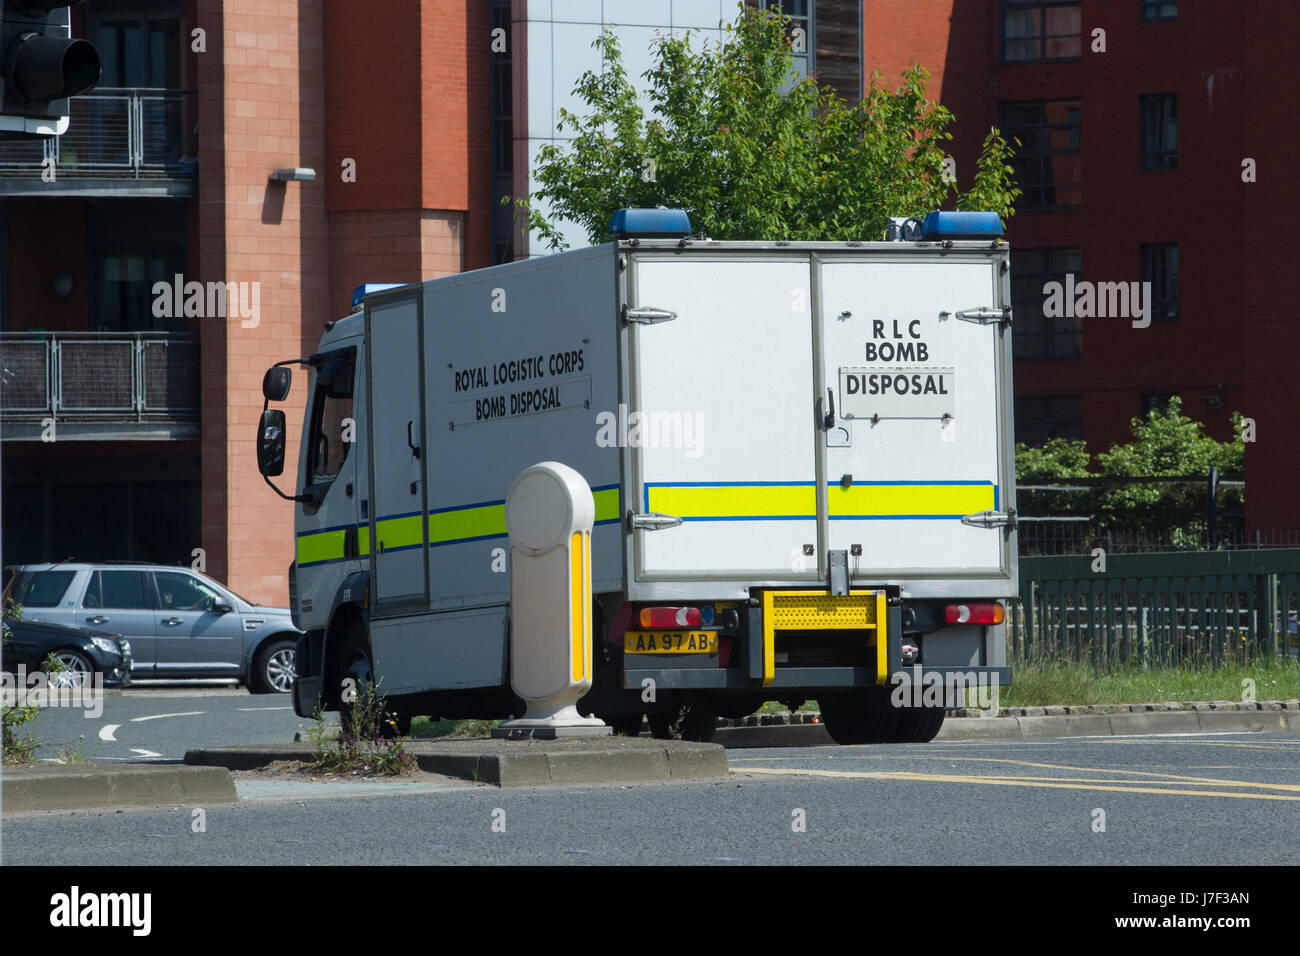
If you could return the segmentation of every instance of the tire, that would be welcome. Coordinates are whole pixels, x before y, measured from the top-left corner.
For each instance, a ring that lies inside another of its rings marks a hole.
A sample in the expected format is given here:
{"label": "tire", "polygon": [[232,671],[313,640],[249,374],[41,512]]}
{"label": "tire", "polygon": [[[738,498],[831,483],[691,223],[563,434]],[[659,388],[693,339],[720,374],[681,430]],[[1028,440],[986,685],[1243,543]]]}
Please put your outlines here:
{"label": "tire", "polygon": [[609,715],[602,718],[605,722],[611,726],[616,735],[635,737],[640,734],[644,715],[638,713],[634,715]]}
{"label": "tire", "polygon": [[858,745],[894,742],[902,716],[897,708],[891,707],[887,698],[871,688],[865,692],[837,695],[818,701],[822,718],[828,733],[838,745]]}
{"label": "tire", "polygon": [[249,688],[252,693],[275,693],[286,694],[291,692],[295,677],[296,641],[279,640],[270,642],[259,649],[250,675]]}
{"label": "tire", "polygon": [[714,739],[717,729],[717,715],[710,709],[697,704],[688,708],[679,725],[681,739],[696,742],[708,742]]}
{"label": "tire", "polygon": [[900,710],[899,719],[892,742],[907,743],[927,743],[933,740],[941,728],[945,718],[945,710],[940,707],[920,707]]}
{"label": "tire", "polygon": [[678,739],[696,742],[709,742],[714,738],[717,728],[717,716],[709,709],[700,705],[691,705],[685,708],[674,711],[651,714],[647,716],[652,737],[656,739]]}
{"label": "tire", "polygon": [[51,686],[87,687],[91,684],[95,670],[93,664],[82,652],[69,648],[64,648],[52,652],[54,657],[66,669],[51,682]]}
{"label": "tire", "polygon": [[[361,621],[354,621],[346,633],[339,660],[339,673],[342,679],[352,681],[352,689],[358,697],[367,693],[367,689],[374,686],[373,666],[368,635]],[[353,701],[339,700],[340,734],[350,734],[353,717]],[[379,734],[386,739],[392,739],[400,734],[402,715],[396,715],[395,719],[379,721]],[[406,732],[409,733],[410,718],[406,717]]]}

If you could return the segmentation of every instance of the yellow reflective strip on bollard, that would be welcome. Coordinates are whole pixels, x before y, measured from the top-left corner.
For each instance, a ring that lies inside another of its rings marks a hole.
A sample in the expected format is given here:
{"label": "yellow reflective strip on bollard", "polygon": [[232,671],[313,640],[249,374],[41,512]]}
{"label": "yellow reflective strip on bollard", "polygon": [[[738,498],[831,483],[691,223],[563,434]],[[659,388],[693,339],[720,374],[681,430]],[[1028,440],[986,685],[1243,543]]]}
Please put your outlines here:
{"label": "yellow reflective strip on bollard", "polygon": [[585,677],[585,644],[583,636],[585,627],[585,617],[583,609],[584,586],[585,582],[584,573],[583,534],[579,531],[572,534],[570,548],[570,558],[571,672],[573,684],[580,683]]}

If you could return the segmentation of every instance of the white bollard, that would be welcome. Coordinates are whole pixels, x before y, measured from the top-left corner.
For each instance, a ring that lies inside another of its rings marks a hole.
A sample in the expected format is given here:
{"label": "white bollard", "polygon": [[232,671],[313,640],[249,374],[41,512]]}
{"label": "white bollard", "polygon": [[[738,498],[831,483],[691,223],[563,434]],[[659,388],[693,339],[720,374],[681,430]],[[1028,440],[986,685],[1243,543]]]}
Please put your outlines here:
{"label": "white bollard", "polygon": [[613,730],[597,718],[581,716],[575,706],[592,684],[591,583],[590,548],[595,509],[590,486],[576,470],[557,462],[541,462],[526,469],[515,478],[506,499],[505,512],[511,547],[511,686],[528,705],[524,717],[504,722],[491,732],[493,737],[526,738],[609,735]]}

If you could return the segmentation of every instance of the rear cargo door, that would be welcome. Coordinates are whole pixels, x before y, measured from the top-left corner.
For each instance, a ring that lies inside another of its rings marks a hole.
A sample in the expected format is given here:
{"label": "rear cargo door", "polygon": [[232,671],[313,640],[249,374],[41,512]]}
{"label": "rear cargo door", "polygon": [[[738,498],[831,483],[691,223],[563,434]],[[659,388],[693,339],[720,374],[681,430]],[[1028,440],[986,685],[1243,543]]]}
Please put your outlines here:
{"label": "rear cargo door", "polygon": [[637,526],[633,533],[635,576],[640,581],[815,579],[817,542],[812,317],[809,257],[714,256],[707,259],[678,254],[662,257],[634,255],[626,321],[629,331],[630,368],[627,407],[619,410],[617,438],[631,460],[626,500]]}
{"label": "rear cargo door", "polygon": [[[851,578],[867,580],[904,576],[1003,577],[1010,573],[1010,537],[997,522],[1004,503],[1005,467],[1004,348],[1009,348],[1010,328],[1002,324],[998,257],[950,254],[864,259],[814,257],[819,313],[819,359],[826,400],[834,399],[834,413],[819,416],[819,445],[824,460],[828,555],[844,551]],[[981,527],[962,522],[963,517],[992,512]]]}
{"label": "rear cargo door", "polygon": [[428,604],[427,558],[426,455],[424,447],[423,389],[421,383],[421,292],[394,299],[384,298],[366,309],[368,413],[371,499],[368,504],[373,596],[377,611]]}

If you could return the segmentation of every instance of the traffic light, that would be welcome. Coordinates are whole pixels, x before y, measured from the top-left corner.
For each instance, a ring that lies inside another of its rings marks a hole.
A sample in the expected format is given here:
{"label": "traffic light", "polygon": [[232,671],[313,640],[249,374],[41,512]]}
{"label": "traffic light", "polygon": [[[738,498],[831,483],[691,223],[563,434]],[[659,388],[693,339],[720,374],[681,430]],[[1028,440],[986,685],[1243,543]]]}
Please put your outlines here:
{"label": "traffic light", "polygon": [[69,122],[68,98],[92,88],[99,80],[101,68],[98,52],[90,42],[70,37],[71,4],[36,0],[0,0],[0,88],[3,98],[0,108],[0,137],[30,135],[60,135],[67,130]]}

